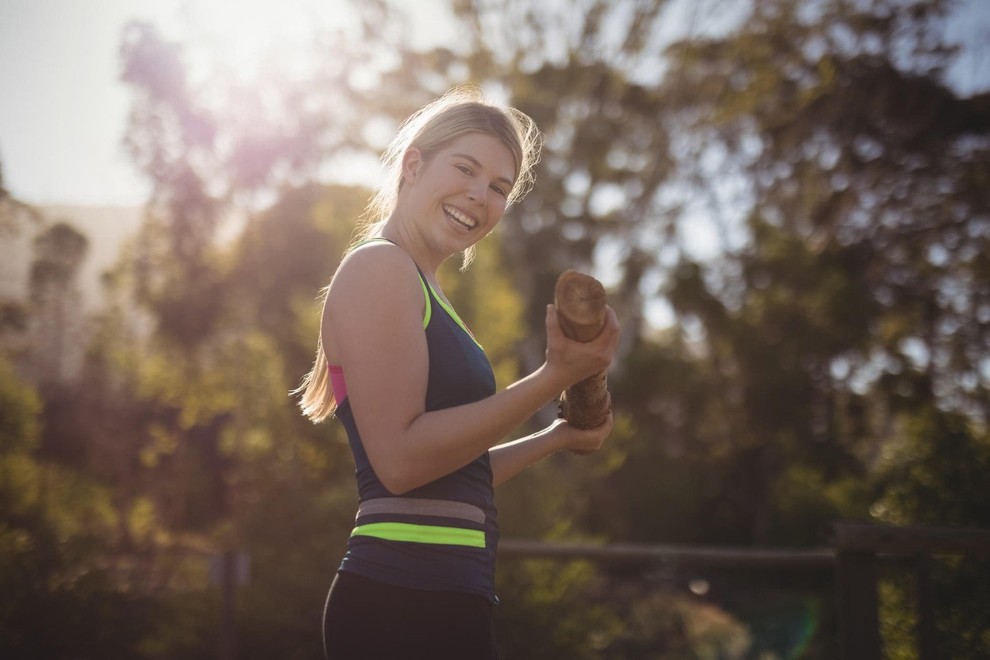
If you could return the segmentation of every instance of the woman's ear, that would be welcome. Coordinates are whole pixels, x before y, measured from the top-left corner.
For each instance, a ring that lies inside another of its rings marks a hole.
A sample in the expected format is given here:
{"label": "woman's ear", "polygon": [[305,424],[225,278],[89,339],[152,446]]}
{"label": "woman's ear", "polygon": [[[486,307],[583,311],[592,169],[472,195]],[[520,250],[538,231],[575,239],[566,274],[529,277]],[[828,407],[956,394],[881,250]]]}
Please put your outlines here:
{"label": "woman's ear", "polygon": [[422,152],[417,147],[410,147],[403,153],[402,164],[403,181],[414,182],[423,164]]}

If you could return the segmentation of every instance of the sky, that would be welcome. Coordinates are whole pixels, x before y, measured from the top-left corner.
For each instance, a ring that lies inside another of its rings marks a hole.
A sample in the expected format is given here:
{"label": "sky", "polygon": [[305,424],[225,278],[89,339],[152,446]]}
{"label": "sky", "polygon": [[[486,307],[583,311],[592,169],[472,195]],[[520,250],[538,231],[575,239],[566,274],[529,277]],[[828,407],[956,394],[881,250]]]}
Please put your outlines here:
{"label": "sky", "polygon": [[[160,26],[168,34],[181,34],[191,15],[227,42],[225,47],[247,54],[270,30],[275,10],[291,29],[305,29],[313,11],[317,20],[334,21],[341,16],[340,0],[281,0],[275,4],[267,0],[155,0],[0,0],[0,164],[5,186],[17,198],[32,204],[112,205],[140,205],[147,197],[148,189],[121,146],[131,99],[129,89],[119,81],[119,43],[123,28],[130,19],[146,19]],[[965,92],[990,88],[990,0],[964,0],[946,29],[951,39],[967,44],[967,51],[950,73],[956,87]],[[235,31],[221,18],[232,10],[238,18]]]}
{"label": "sky", "polygon": [[119,59],[117,53],[121,31],[128,18],[142,16],[157,22],[167,20],[177,4],[168,0],[136,2],[125,0],[0,0],[0,88],[4,97],[0,109],[0,157],[5,185],[18,199],[37,204],[141,204],[148,189],[130,163],[120,144],[131,100],[126,89],[118,80]]}
{"label": "sky", "polygon": [[[120,79],[119,41],[129,20],[145,20],[156,24],[168,38],[181,38],[193,30],[236,59],[249,60],[267,43],[283,38],[303,40],[311,32],[313,20],[325,26],[347,24],[346,8],[341,0],[93,0],[0,0],[0,134],[0,162],[5,186],[17,198],[33,204],[138,205],[144,202],[150,189],[130,161],[121,144],[132,99],[130,90]],[[418,0],[425,7],[435,6],[438,0]]]}

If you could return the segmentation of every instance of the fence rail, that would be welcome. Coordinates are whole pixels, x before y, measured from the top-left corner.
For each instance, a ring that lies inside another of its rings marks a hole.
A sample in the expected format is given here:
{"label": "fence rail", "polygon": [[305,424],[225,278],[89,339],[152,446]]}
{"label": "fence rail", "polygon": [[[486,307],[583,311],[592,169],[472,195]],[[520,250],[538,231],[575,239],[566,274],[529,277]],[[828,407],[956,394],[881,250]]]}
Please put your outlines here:
{"label": "fence rail", "polygon": [[665,545],[626,543],[605,544],[548,542],[518,539],[506,539],[499,543],[499,557],[556,559],[563,560],[583,559],[605,564],[672,564],[692,566],[754,568],[777,568],[790,567],[805,568],[828,567],[834,564],[835,551],[828,547],[804,549],[716,547],[696,545]]}
{"label": "fence rail", "polygon": [[939,657],[938,640],[935,624],[935,590],[931,575],[931,556],[947,555],[990,556],[990,530],[931,527],[896,527],[857,522],[833,522],[831,544],[827,547],[805,548],[754,548],[624,543],[609,544],[548,542],[520,539],[504,539],[499,546],[500,557],[514,559],[585,560],[608,565],[669,565],[761,569],[812,569],[833,568],[835,576],[839,639],[842,660],[880,660],[882,656],[878,608],[878,561],[894,561],[912,566],[917,586],[919,660],[934,660]]}

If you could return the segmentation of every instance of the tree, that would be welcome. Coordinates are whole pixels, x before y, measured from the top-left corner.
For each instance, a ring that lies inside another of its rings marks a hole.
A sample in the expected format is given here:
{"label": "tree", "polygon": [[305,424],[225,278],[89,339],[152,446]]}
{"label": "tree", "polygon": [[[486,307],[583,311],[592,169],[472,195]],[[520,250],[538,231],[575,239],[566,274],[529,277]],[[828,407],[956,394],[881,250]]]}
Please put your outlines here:
{"label": "tree", "polygon": [[31,302],[35,307],[33,317],[38,346],[33,350],[39,361],[38,376],[40,382],[52,384],[64,381],[68,374],[68,342],[73,339],[80,341],[81,316],[75,280],[88,248],[88,239],[66,222],[57,222],[36,237],[34,246],[35,254],[31,269],[29,286]]}
{"label": "tree", "polygon": [[27,336],[29,314],[27,302],[22,291],[9,287],[9,283],[19,281],[18,273],[14,270],[22,261],[19,257],[23,252],[24,234],[34,231],[44,224],[44,219],[37,209],[16,199],[5,187],[3,181],[2,162],[0,162],[0,236],[3,240],[0,244],[0,251],[5,267],[0,277],[8,285],[0,296],[0,346],[8,357],[19,361],[27,350],[28,340]]}
{"label": "tree", "polygon": [[[768,487],[747,514],[753,539],[767,539],[772,525],[772,487],[778,467],[804,461],[823,466],[826,476],[855,470],[854,450],[875,438],[862,417],[862,409],[935,401],[984,417],[985,377],[972,371],[984,358],[982,226],[987,206],[985,188],[978,185],[986,158],[970,137],[985,133],[984,95],[960,99],[939,78],[952,53],[932,35],[945,3],[910,4],[821,2],[807,8],[785,1],[756,4],[740,26],[717,38],[692,38],[670,45],[662,62],[672,74],[636,85],[629,73],[658,60],[644,44],[658,45],[651,24],[659,7],[629,4],[628,15],[643,13],[626,39],[607,38],[620,9],[591,2],[567,13],[508,1],[459,7],[478,40],[475,77],[489,76],[505,86],[512,101],[535,114],[549,133],[549,148],[537,193],[520,210],[526,219],[511,227],[525,245],[579,264],[592,261],[566,211],[575,206],[565,183],[591,198],[615,179],[635,182],[639,195],[624,193],[623,217],[589,223],[588,243],[629,255],[613,294],[618,303],[639,309],[641,286],[667,273],[666,295],[688,327],[698,328],[718,391],[736,400],[725,428],[741,429],[743,436],[719,441],[753,455],[740,469]],[[683,232],[685,209],[662,204],[672,185],[686,181],[710,188],[716,203],[727,193],[716,178],[732,172],[743,195],[731,198],[739,223],[719,262],[699,262],[686,249],[644,248]],[[650,153],[654,177],[633,176],[613,163],[643,162],[637,153]],[[528,51],[536,33],[552,33],[560,51]],[[886,401],[865,401],[861,395],[875,385]],[[575,90],[575,110],[567,111],[569,98],[547,90]],[[542,297],[539,286],[530,286],[532,306]],[[645,152],[624,145],[634,136]],[[903,63],[884,56],[905,52]],[[521,277],[532,277],[534,270],[520,267]],[[517,244],[509,255],[526,254]],[[633,215],[644,207],[655,215]]]}
{"label": "tree", "polygon": [[19,380],[6,360],[0,357],[0,584],[6,596],[0,609],[0,652],[6,657],[55,657],[80,654],[103,657],[135,657],[141,640],[148,632],[156,616],[156,604],[141,595],[123,592],[116,587],[107,561],[113,525],[108,493],[100,484],[69,468],[49,462],[39,455],[42,402],[36,391]]}
{"label": "tree", "polygon": [[[673,308],[679,325],[657,338],[643,337],[633,311],[630,350],[615,384],[617,406],[635,422],[625,464],[593,492],[590,525],[617,536],[750,543],[820,543],[826,523],[835,516],[868,516],[872,463],[902,413],[919,409],[950,409],[987,424],[986,185],[987,95],[959,96],[943,78],[953,50],[940,41],[936,28],[949,3],[845,2],[798,3],[785,0],[753,4],[742,20],[719,33],[679,40],[657,57],[659,33],[652,22],[659,3],[584,3],[563,8],[508,1],[457,5],[476,38],[470,76],[500,86],[512,102],[533,114],[548,132],[548,149],[536,194],[525,201],[509,256],[524,255],[513,267],[536,309],[552,277],[532,267],[531,247],[548,270],[612,257],[613,301],[641,311],[644,298],[661,293]],[[684,238],[702,209],[724,236],[716,260],[697,255]],[[619,213],[596,215],[589,203],[602,190],[617,190]],[[639,164],[628,180],[621,165]]]}
{"label": "tree", "polygon": [[[782,0],[754,4],[744,19],[717,32],[670,37],[671,4],[658,2],[533,3],[492,0],[452,5],[463,50],[414,48],[389,3],[359,3],[360,30],[316,44],[312,68],[300,77],[273,67],[254,86],[187,63],[188,46],[143,23],[130,25],[122,41],[123,75],[136,95],[126,144],[153,186],[145,227],[109,279],[117,294],[100,321],[71,427],[85,450],[58,460],[93,482],[113,514],[106,537],[126,568],[113,578],[160,604],[161,628],[142,633],[147,657],[192,656],[208,647],[216,602],[205,582],[204,553],[236,546],[251,551],[255,576],[238,601],[246,653],[267,657],[318,652],[318,636],[297,626],[325,595],[314,575],[330,575],[354,514],[350,459],[338,428],[308,425],[285,394],[309,366],[318,324],[317,293],[333,271],[368,192],[320,183],[322,162],[383,147],[371,138],[453,83],[475,81],[534,116],[549,138],[537,187],[484,245],[474,270],[445,280],[445,290],[494,358],[501,383],[540,360],[542,313],[560,269],[588,268],[605,279],[626,328],[621,364],[611,378],[618,424],[609,452],[586,462],[555,456],[499,492],[507,535],[724,543],[817,544],[829,519],[896,508],[906,523],[934,513],[926,502],[983,504],[971,484],[986,425],[986,211],[985,96],[961,97],[945,84],[940,71],[951,55],[929,33],[945,4]],[[688,622],[717,621],[727,637],[712,648],[796,654],[797,645],[771,629],[775,601],[749,576],[722,576],[704,604],[685,593],[686,575],[674,573],[652,593],[625,589],[622,577],[581,566],[549,569],[529,565],[500,571],[500,591],[519,595],[500,609],[520,655],[649,654],[620,627],[633,616],[652,647],[689,652]],[[706,223],[723,230],[719,252],[702,255],[690,237],[693,226]],[[677,322],[661,331],[648,326],[645,305],[668,304]],[[923,465],[940,490],[911,489],[911,478]],[[827,623],[807,652],[828,658]],[[805,586],[820,610],[828,585],[812,579]],[[958,571],[939,577],[951,594],[963,594]],[[900,468],[877,472],[876,459],[895,452]],[[897,448],[931,434],[927,452]],[[310,635],[310,644],[287,649],[284,639]],[[975,639],[984,625],[978,616],[962,638]],[[542,616],[570,606],[572,617]],[[946,619],[946,635],[963,625]]]}
{"label": "tree", "polygon": [[[987,428],[960,414],[933,409],[923,409],[903,415],[898,422],[898,431],[885,446],[877,467],[879,496],[872,509],[878,519],[889,524],[913,524],[983,528],[990,526],[990,499],[986,496],[981,477],[990,464],[990,439]],[[990,564],[984,557],[957,557],[933,558],[933,576],[937,593],[936,622],[939,633],[939,651],[947,657],[977,657],[990,652],[986,636],[990,624],[985,605],[990,594]],[[904,581],[893,578],[882,583],[881,627],[886,645],[896,651],[913,646],[914,630],[911,626],[915,593]]]}

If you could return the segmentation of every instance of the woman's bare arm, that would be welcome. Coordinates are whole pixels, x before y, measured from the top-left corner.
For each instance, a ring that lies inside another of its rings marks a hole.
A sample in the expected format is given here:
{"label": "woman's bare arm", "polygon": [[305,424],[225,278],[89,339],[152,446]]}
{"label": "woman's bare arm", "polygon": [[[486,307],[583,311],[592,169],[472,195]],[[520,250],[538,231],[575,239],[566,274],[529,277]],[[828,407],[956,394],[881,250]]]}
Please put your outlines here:
{"label": "woman's bare arm", "polygon": [[554,453],[565,450],[580,454],[587,454],[599,450],[614,425],[610,413],[605,422],[598,427],[587,430],[579,429],[562,420],[556,420],[548,427],[538,432],[511,442],[494,447],[489,451],[493,475],[493,485],[498,486],[516,475],[531,465]]}
{"label": "woman's bare arm", "polygon": [[329,358],[342,364],[348,384],[348,397],[369,458],[380,480],[390,492],[401,494],[457,470],[488,450],[571,384],[609,365],[618,337],[618,324],[611,312],[609,323],[599,340],[585,344],[566,339],[560,331],[552,309],[548,309],[547,324],[548,342],[547,361],[536,371],[494,395],[473,403],[426,413],[424,405],[428,373],[428,354],[422,326],[423,296],[414,264],[399,248],[384,244],[367,246],[350,254],[331,283],[324,315],[323,339]]}

